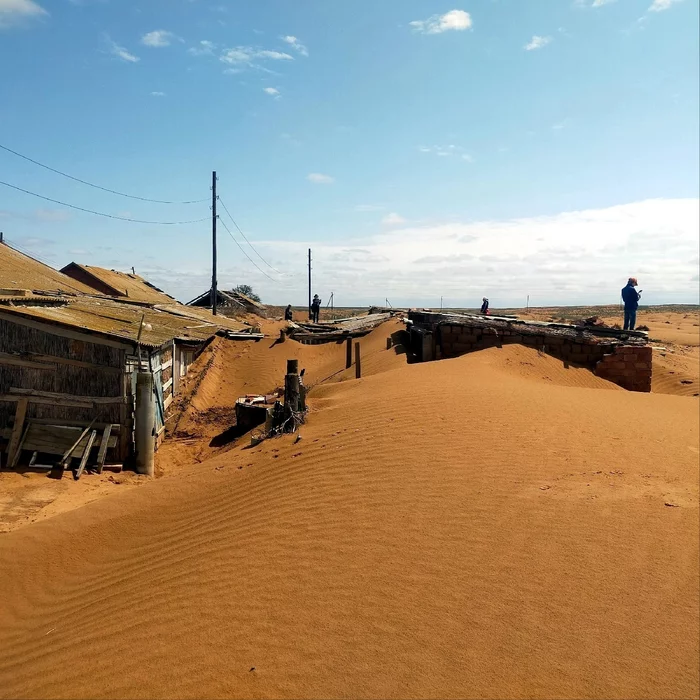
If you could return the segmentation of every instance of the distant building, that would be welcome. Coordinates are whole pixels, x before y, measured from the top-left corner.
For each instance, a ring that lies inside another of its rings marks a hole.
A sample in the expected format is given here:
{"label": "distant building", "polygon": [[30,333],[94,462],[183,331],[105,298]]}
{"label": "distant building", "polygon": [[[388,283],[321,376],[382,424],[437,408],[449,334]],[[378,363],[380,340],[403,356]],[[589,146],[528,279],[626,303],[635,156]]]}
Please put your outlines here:
{"label": "distant building", "polygon": [[[242,313],[251,313],[259,316],[266,317],[267,313],[267,309],[265,305],[252,299],[245,295],[235,291],[217,290],[217,313],[226,316],[235,316]],[[206,292],[187,303],[188,306],[202,307],[212,309],[211,290],[207,290]]]}

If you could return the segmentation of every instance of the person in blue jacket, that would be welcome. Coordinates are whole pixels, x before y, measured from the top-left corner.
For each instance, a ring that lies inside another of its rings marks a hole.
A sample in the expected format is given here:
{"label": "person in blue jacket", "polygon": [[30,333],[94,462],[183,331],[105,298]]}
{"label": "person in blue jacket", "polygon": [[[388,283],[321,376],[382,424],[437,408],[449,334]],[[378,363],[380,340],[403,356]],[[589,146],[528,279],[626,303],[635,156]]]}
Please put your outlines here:
{"label": "person in blue jacket", "polygon": [[628,281],[627,285],[621,290],[621,293],[624,304],[624,330],[634,330],[636,322],[636,315],[641,294],[641,289],[638,293],[636,289],[638,283],[636,278],[631,277]]}

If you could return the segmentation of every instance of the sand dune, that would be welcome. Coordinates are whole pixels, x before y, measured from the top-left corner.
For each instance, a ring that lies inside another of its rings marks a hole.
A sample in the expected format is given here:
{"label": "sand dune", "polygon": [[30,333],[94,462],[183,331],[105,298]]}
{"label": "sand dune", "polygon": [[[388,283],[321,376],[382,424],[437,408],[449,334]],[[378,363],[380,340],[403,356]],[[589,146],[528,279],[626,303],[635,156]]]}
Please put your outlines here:
{"label": "sand dune", "polygon": [[685,698],[698,696],[698,405],[696,399],[600,389],[596,377],[565,371],[525,349],[505,348],[434,363],[408,365],[391,351],[377,349],[375,375],[316,386],[300,443],[287,436],[252,448],[236,447],[184,472],[3,536],[0,545],[3,591],[0,602],[0,697],[526,697]]}

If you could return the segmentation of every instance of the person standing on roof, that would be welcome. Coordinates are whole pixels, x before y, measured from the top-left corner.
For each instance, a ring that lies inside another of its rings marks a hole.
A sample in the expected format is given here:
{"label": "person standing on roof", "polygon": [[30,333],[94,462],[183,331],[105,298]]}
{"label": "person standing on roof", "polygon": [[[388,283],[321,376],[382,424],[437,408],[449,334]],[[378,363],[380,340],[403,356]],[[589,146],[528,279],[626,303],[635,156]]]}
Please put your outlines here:
{"label": "person standing on roof", "polygon": [[485,315],[489,315],[489,302],[488,298],[484,297],[482,301],[482,307],[481,305],[480,313]]}
{"label": "person standing on roof", "polygon": [[639,304],[639,300],[641,296],[641,289],[638,293],[636,289],[638,283],[636,278],[631,277],[625,287],[621,291],[622,298],[624,303],[624,330],[634,330],[636,323],[636,315]]}
{"label": "person standing on roof", "polygon": [[291,304],[286,307],[284,314],[284,320],[287,321],[292,321],[293,319],[293,313]]}
{"label": "person standing on roof", "polygon": [[321,300],[316,293],[313,298],[311,307],[312,315],[312,322],[317,323],[319,322],[320,308],[321,304]]}

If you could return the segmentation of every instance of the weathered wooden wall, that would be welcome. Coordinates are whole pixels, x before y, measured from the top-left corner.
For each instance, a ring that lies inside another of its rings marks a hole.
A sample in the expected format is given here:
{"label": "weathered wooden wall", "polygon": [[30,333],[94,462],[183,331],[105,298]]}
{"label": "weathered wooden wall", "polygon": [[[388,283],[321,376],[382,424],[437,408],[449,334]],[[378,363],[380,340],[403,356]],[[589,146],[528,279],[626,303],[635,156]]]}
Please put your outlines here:
{"label": "weathered wooden wall", "polygon": [[[9,394],[11,388],[28,389],[81,396],[108,397],[123,396],[124,350],[117,348],[55,334],[24,325],[0,319],[0,353],[15,355],[20,352],[30,366],[22,366],[0,356],[0,394]],[[31,403],[26,417],[80,420],[120,423],[120,406],[116,404],[103,404],[90,409],[61,406],[43,403]],[[14,415],[16,402],[0,401],[0,427],[8,427]],[[84,365],[70,364],[71,360]]]}

